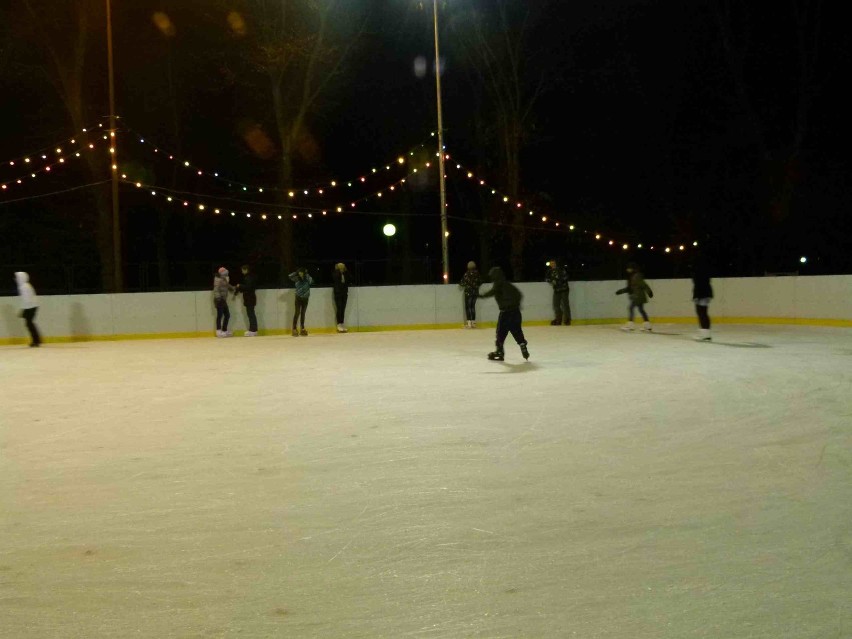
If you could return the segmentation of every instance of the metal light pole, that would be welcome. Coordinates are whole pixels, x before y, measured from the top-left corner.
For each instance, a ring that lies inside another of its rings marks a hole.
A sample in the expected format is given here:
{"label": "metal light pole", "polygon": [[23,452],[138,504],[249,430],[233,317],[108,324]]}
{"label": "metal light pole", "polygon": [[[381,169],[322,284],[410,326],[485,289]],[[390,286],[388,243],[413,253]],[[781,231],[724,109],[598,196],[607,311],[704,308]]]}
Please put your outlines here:
{"label": "metal light pole", "polygon": [[114,293],[123,291],[123,280],[121,234],[121,229],[119,209],[119,178],[116,128],[115,97],[111,8],[111,0],[106,0],[107,40],[109,87],[109,109],[110,147],[112,151],[110,160],[112,201],[112,229],[113,251],[113,281]]}
{"label": "metal light pole", "polygon": [[441,232],[442,251],[443,283],[449,284],[448,234],[445,180],[445,161],[443,137],[442,103],[441,92],[438,24],[438,0],[433,0],[433,12],[435,55],[435,72],[437,96],[438,140],[439,172]]}

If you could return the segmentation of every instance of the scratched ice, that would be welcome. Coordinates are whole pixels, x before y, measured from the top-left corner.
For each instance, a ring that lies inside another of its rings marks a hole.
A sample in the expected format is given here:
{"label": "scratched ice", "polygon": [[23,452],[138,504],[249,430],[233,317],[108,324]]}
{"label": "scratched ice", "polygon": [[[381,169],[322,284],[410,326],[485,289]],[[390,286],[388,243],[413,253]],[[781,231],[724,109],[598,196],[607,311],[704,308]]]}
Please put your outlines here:
{"label": "scratched ice", "polygon": [[316,336],[70,344],[0,348],[0,634],[3,638],[228,637],[430,637],[821,638],[852,637],[852,330],[839,328],[716,326],[714,344],[693,343],[693,326],[656,326],[658,334],[622,334],[615,326],[528,328],[532,360],[525,364],[511,342],[504,363],[488,362],[492,331],[427,331]]}

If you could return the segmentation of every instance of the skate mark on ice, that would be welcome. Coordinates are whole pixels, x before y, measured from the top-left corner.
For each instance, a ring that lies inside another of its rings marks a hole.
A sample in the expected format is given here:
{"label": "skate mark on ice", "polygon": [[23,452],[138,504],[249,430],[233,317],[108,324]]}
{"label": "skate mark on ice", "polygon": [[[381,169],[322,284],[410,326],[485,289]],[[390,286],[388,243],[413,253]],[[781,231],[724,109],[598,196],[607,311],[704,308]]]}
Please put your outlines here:
{"label": "skate mark on ice", "polygon": [[734,348],[761,348],[765,349],[772,348],[772,346],[767,344],[749,342],[737,343],[727,342],[712,341],[708,342],[702,342],[700,343],[710,344],[729,347]]}
{"label": "skate mark on ice", "polygon": [[500,374],[523,373],[530,372],[540,368],[537,364],[528,361],[517,363],[512,363],[503,361],[501,362],[495,362],[503,367],[504,370],[492,371],[483,371],[482,374]]}
{"label": "skate mark on ice", "polygon": [[[360,535],[361,531],[356,532],[342,548],[329,559],[327,563],[330,563],[336,559],[340,555],[354,542],[356,538]],[[352,524],[356,524],[358,521],[368,509],[369,505],[364,507],[362,511],[353,519]]]}

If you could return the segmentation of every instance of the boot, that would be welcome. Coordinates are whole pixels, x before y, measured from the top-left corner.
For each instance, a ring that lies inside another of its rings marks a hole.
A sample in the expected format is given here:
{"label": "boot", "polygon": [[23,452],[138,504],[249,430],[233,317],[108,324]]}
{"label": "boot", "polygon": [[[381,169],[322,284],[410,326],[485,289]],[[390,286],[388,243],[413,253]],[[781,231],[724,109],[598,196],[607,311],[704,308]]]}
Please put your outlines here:
{"label": "boot", "polygon": [[556,319],[552,320],[550,324],[553,326],[557,326],[561,325],[562,319],[561,321],[561,317],[557,317]]}
{"label": "boot", "polygon": [[291,333],[293,337],[295,337],[299,336],[299,331],[294,328]]}
{"label": "boot", "polygon": [[470,328],[474,329],[478,326],[476,326],[476,321],[474,320],[473,319],[470,323]]}
{"label": "boot", "polygon": [[629,332],[634,330],[634,322],[632,321],[628,321],[622,328],[621,326],[621,330]]}
{"label": "boot", "polygon": [[645,332],[651,332],[652,330],[651,325],[649,321],[644,321],[642,331]]}
{"label": "boot", "polygon": [[696,338],[696,341],[707,342],[712,341],[710,329],[700,329],[699,334]]}
{"label": "boot", "polygon": [[301,329],[299,334],[302,336],[307,336],[308,334],[307,330],[303,327]]}
{"label": "boot", "polygon": [[488,359],[495,361],[504,361],[504,352],[502,346],[498,346],[495,351],[488,354]]}
{"label": "boot", "polygon": [[524,343],[519,344],[523,358],[526,360],[530,359],[529,358],[529,353],[527,347],[527,342],[522,342]]}

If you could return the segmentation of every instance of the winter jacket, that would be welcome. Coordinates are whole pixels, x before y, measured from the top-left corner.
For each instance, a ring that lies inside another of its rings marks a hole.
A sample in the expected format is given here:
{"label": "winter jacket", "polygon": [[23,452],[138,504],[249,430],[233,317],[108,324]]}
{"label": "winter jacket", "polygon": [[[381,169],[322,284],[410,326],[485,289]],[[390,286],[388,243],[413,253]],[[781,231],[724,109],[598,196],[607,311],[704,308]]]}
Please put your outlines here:
{"label": "winter jacket", "polygon": [[29,281],[29,275],[25,272],[15,272],[14,274],[18,290],[20,307],[23,310],[30,309],[38,307],[38,301],[36,293]]}
{"label": "winter jacket", "polygon": [[213,286],[213,293],[214,301],[219,302],[227,302],[227,297],[228,293],[235,290],[233,286],[230,285],[229,276],[226,274],[221,274],[217,273],[214,277]]}
{"label": "winter jacket", "polygon": [[713,292],[708,271],[704,265],[696,265],[693,269],[693,300],[706,299],[713,298]]}
{"label": "winter jacket", "polygon": [[464,289],[464,294],[467,296],[477,296],[482,282],[481,277],[477,269],[468,269],[458,285]]}
{"label": "winter jacket", "polygon": [[504,311],[519,310],[522,298],[522,294],[519,289],[506,279],[505,275],[500,267],[492,267],[489,272],[489,276],[493,283],[492,288],[479,296],[484,298],[489,297],[494,297],[501,312]]}
{"label": "winter jacket", "polygon": [[566,269],[558,266],[549,268],[546,277],[546,281],[551,284],[555,292],[563,292],[569,290],[569,276]]}
{"label": "winter jacket", "polygon": [[348,294],[349,282],[348,277],[348,273],[335,269],[333,273],[333,291],[334,295],[339,295]]}
{"label": "winter jacket", "polygon": [[313,280],[309,274],[305,273],[304,277],[301,277],[298,272],[289,273],[289,277],[295,284],[295,288],[296,296],[304,299],[308,299],[310,295],[310,290]]}
{"label": "winter jacket", "polygon": [[630,299],[633,304],[643,304],[647,303],[648,299],[653,297],[653,292],[645,280],[642,274],[638,272],[634,272],[629,278],[626,287],[618,290],[616,294],[628,293]]}
{"label": "winter jacket", "polygon": [[257,305],[257,301],[256,290],[257,290],[256,279],[253,273],[248,273],[243,276],[243,281],[238,286],[238,292],[243,295],[243,303],[245,307],[253,307]]}

